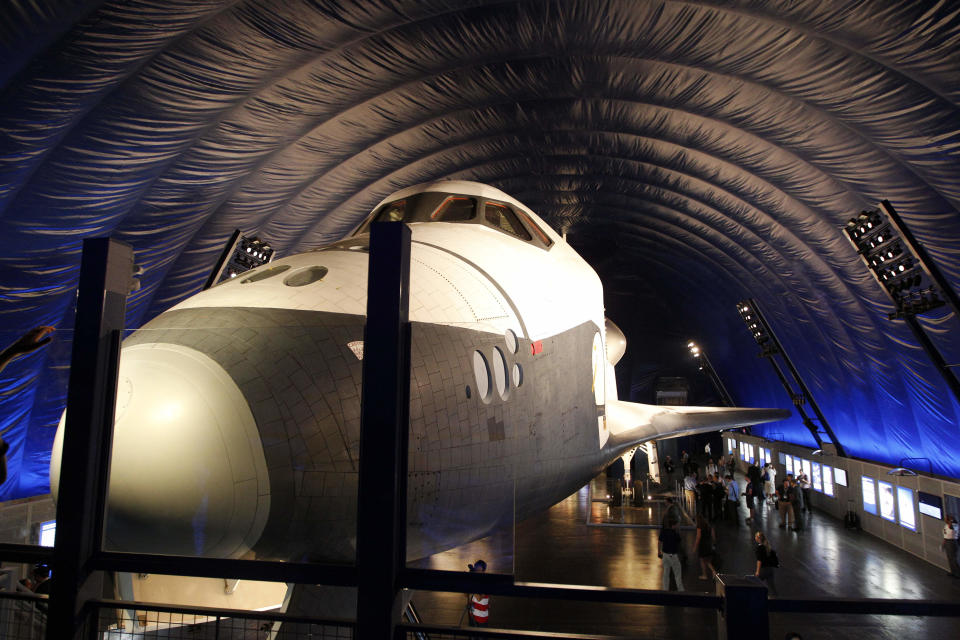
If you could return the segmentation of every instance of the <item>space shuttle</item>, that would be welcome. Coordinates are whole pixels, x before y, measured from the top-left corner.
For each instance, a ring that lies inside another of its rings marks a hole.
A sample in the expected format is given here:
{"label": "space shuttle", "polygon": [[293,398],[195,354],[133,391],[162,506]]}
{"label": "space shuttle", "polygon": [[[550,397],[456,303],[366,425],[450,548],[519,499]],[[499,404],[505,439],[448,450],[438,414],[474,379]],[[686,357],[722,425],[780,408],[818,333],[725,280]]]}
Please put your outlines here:
{"label": "space shuttle", "polygon": [[[620,401],[617,395],[613,368],[627,346],[622,332],[604,316],[602,284],[593,269],[530,209],[496,188],[475,182],[441,181],[407,188],[387,197],[347,238],[319,249],[279,259],[200,292],[153,319],[126,339],[121,352],[105,546],[111,550],[212,557],[335,562],[354,561],[360,431],[360,403],[370,224],[375,221],[402,222],[411,228],[410,300],[411,344],[408,483],[408,561],[482,538],[498,526],[544,510],[579,489],[621,453],[649,440],[778,420],[790,414],[778,409],[653,406]],[[54,447],[50,484],[56,493],[63,436],[63,420]]]}

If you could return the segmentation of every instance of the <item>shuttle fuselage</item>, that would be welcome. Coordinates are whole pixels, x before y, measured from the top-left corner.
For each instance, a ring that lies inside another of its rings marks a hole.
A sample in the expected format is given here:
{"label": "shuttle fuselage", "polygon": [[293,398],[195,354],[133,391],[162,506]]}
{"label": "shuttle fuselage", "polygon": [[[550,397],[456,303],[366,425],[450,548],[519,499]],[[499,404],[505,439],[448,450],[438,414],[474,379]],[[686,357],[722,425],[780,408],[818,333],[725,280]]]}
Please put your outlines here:
{"label": "shuttle fuselage", "polygon": [[[360,424],[360,395],[369,235],[365,223],[347,239],[321,249],[280,259],[191,297],[148,323],[125,341],[121,357],[107,532],[109,546],[120,550],[224,557],[340,561],[353,559]],[[497,189],[476,183],[447,181],[412,187],[385,199],[367,219],[405,221],[412,230],[410,312],[412,331],[408,498],[408,558],[421,557],[485,535],[501,522],[523,518],[568,496],[626,448],[651,437],[717,428],[733,418],[711,409],[692,409],[688,427],[679,411],[618,402],[608,354],[601,282],[588,264],[530,210]],[[776,412],[741,415],[741,424],[783,417]],[[59,459],[55,452],[52,479],[56,485]]]}

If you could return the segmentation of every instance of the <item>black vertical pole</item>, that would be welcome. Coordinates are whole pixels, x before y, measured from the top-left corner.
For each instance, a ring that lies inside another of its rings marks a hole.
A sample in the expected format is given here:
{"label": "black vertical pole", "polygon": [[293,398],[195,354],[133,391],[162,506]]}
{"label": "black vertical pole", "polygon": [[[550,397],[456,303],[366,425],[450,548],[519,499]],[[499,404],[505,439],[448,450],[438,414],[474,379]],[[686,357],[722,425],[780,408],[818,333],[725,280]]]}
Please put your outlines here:
{"label": "black vertical pole", "polygon": [[357,569],[358,573],[357,640],[386,640],[393,637],[395,624],[399,618],[398,577],[405,557],[406,511],[405,495],[409,396],[410,337],[408,316],[409,288],[410,230],[405,224],[381,222],[372,224],[367,291],[367,316],[364,340],[357,532]]}
{"label": "black vertical pole", "polygon": [[760,580],[751,576],[743,577],[738,575],[718,574],[716,582],[716,593],[723,598],[722,608],[718,615],[718,640],[736,640],[747,638],[768,639],[769,634],[768,589]]}
{"label": "black vertical pole", "polygon": [[91,580],[90,559],[101,548],[113,427],[120,339],[124,324],[126,301],[132,283],[133,251],[128,245],[104,237],[84,240],[78,295],[56,516],[58,532],[54,548],[53,577],[46,638],[50,640],[62,640],[79,637],[83,626],[82,609],[87,597],[100,597],[95,580]]}

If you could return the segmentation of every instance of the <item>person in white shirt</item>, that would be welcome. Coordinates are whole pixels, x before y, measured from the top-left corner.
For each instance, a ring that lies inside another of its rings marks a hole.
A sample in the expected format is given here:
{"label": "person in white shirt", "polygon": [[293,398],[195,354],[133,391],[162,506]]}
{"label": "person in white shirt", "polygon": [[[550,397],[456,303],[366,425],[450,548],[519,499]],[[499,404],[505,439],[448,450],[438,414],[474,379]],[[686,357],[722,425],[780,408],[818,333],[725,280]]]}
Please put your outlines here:
{"label": "person in white shirt", "polygon": [[943,529],[943,539],[941,546],[947,557],[949,568],[949,574],[953,577],[960,578],[960,567],[957,560],[958,528],[956,520],[952,515],[946,515]]}
{"label": "person in white shirt", "polygon": [[697,479],[695,473],[689,473],[684,477],[684,481],[683,483],[686,503],[691,513],[696,512],[696,491]]}
{"label": "person in white shirt", "polygon": [[707,476],[714,476],[718,474],[718,467],[711,457],[706,465],[705,472]]}
{"label": "person in white shirt", "polygon": [[776,476],[776,469],[772,463],[767,463],[764,469],[763,479],[764,485],[764,493],[767,503],[771,505],[775,504],[776,500],[776,486],[775,482]]}

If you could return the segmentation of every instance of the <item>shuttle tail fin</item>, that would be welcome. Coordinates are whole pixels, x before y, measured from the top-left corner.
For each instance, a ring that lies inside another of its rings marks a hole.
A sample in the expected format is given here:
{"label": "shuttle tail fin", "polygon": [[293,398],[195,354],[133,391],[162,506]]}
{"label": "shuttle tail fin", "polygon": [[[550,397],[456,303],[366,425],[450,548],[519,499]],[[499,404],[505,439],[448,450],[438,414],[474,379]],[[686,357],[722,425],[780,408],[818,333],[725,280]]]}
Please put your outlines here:
{"label": "shuttle tail fin", "polygon": [[607,446],[620,449],[630,447],[646,441],[719,430],[725,428],[746,426],[785,419],[791,415],[791,411],[782,409],[648,405],[615,400],[606,404],[607,424],[611,435]]}

